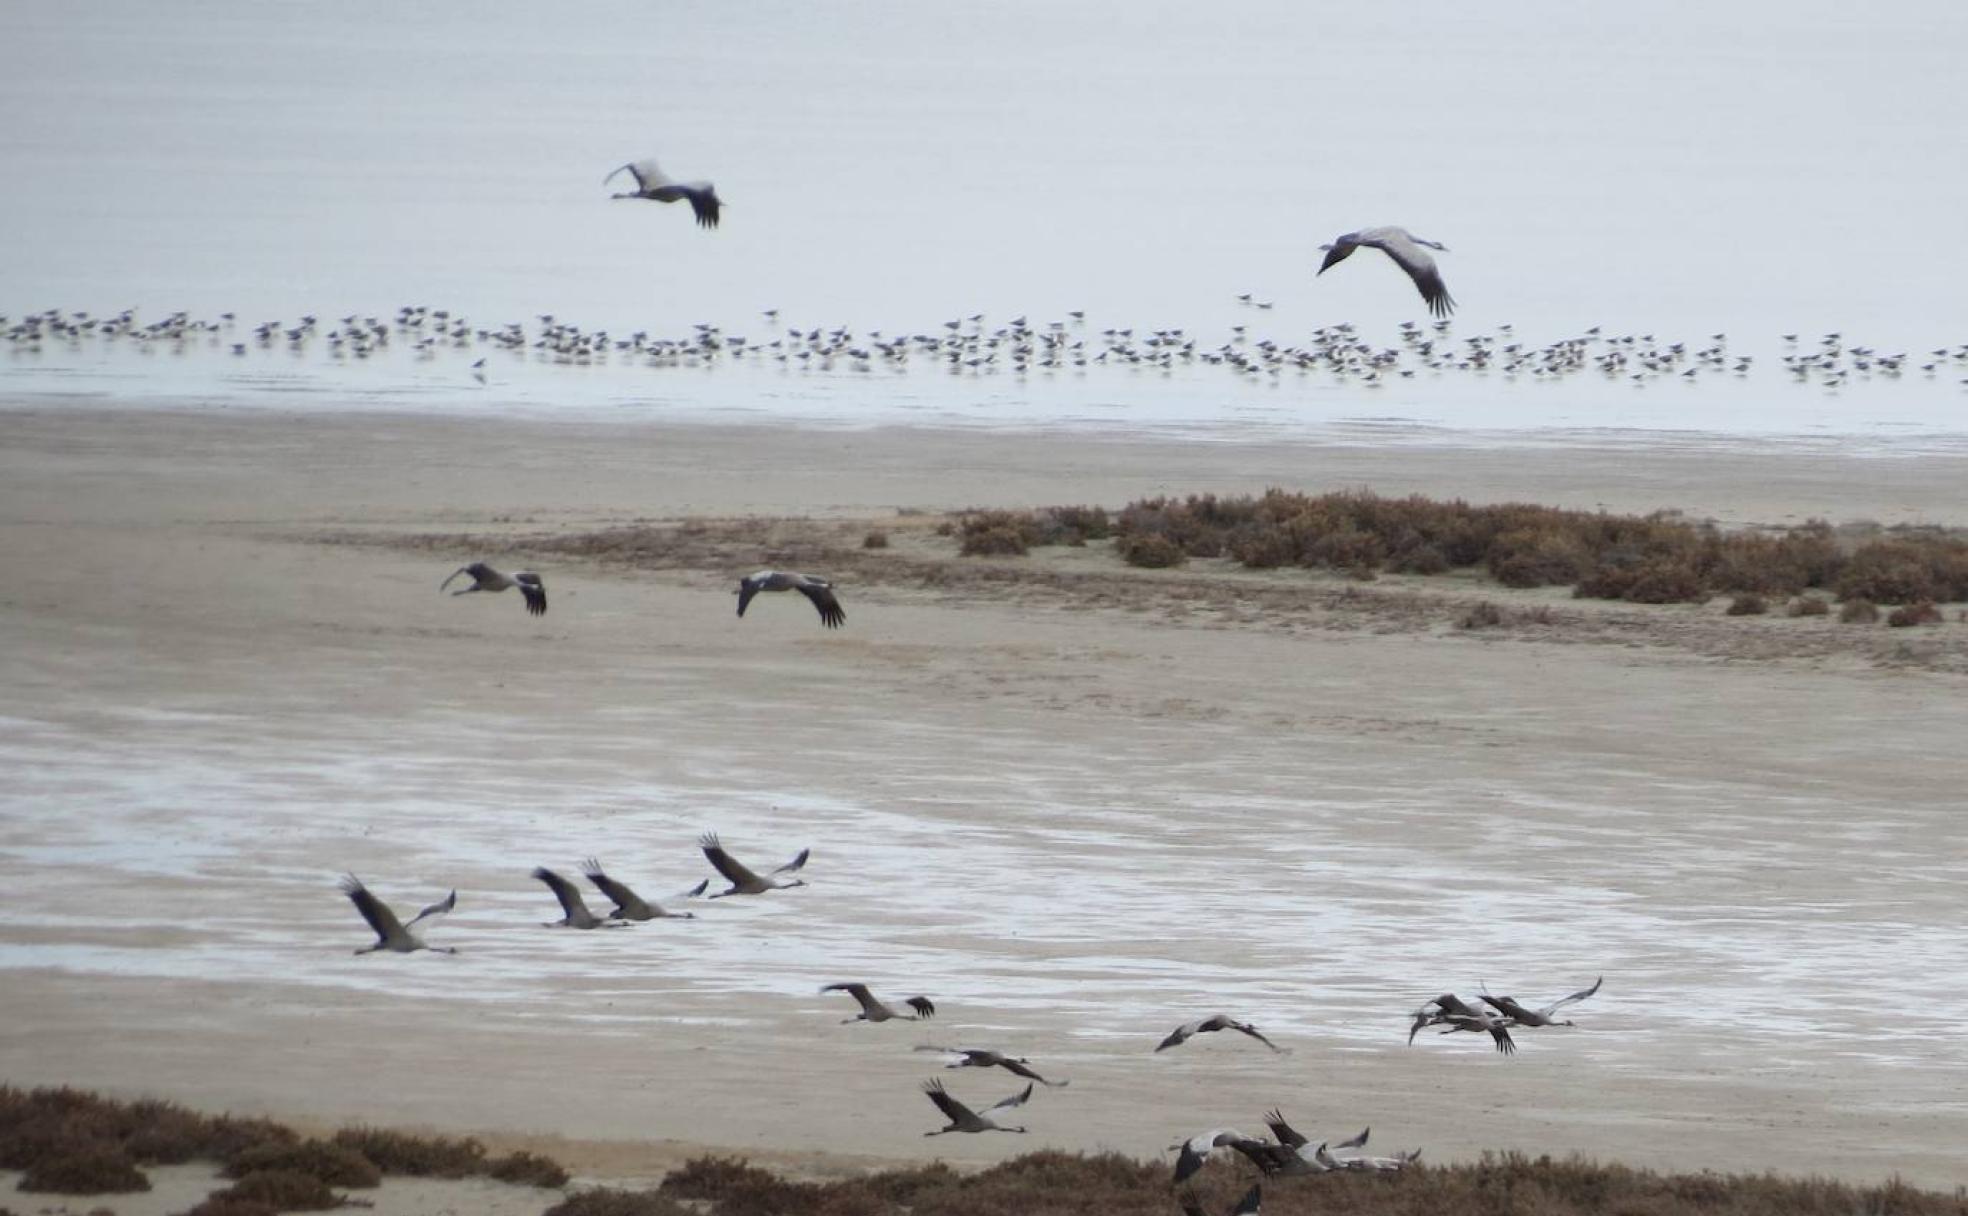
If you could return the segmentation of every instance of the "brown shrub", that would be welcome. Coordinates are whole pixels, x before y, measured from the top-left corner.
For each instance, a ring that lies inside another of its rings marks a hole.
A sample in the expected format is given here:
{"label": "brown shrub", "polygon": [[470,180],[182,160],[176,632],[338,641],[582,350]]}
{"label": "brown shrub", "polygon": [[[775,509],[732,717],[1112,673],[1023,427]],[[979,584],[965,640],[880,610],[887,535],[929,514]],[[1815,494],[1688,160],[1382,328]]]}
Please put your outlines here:
{"label": "brown shrub", "polygon": [[232,1187],[213,1193],[210,1198],[261,1203],[282,1211],[315,1211],[331,1209],[341,1205],[341,1201],[325,1183],[313,1175],[287,1170],[267,1170],[248,1173],[240,1178]]}
{"label": "brown shrub", "polygon": [[1768,613],[1768,604],[1761,595],[1754,593],[1743,593],[1732,599],[1726,610],[1726,614],[1731,616],[1760,615]]}
{"label": "brown shrub", "polygon": [[180,1216],[278,1216],[279,1208],[262,1201],[228,1197],[222,1193],[209,1196],[198,1204],[184,1212]]}
{"label": "brown shrub", "polygon": [[1906,605],[1896,609],[1887,616],[1886,623],[1893,627],[1906,627],[1941,624],[1945,619],[1935,603],[1924,601]]}
{"label": "brown shrub", "polygon": [[1591,555],[1577,537],[1546,529],[1519,528],[1497,537],[1484,557],[1492,577],[1506,587],[1525,588],[1576,583],[1590,569]]}
{"label": "brown shrub", "polygon": [[1805,595],[1792,600],[1787,607],[1787,614],[1792,617],[1805,617],[1826,615],[1829,611],[1829,601],[1819,596]]}
{"label": "brown shrub", "polygon": [[289,1172],[305,1174],[317,1178],[327,1185],[349,1188],[371,1188],[380,1185],[382,1171],[363,1154],[345,1145],[315,1139],[293,1144],[267,1142],[253,1146],[238,1153],[224,1164],[224,1176],[237,1179],[256,1172]]}
{"label": "brown shrub", "polygon": [[557,1162],[545,1156],[524,1151],[517,1151],[493,1160],[486,1171],[494,1179],[511,1184],[548,1188],[565,1186],[570,1177],[568,1171]]}
{"label": "brown shrub", "polygon": [[1009,527],[1000,527],[975,531],[966,528],[962,538],[959,551],[961,556],[1025,556],[1028,552],[1028,545],[1019,530]]}
{"label": "brown shrub", "polygon": [[880,530],[872,530],[864,535],[861,546],[865,549],[885,549],[889,547],[889,538],[887,532]]}
{"label": "brown shrub", "polygon": [[607,1188],[598,1188],[574,1193],[549,1209],[542,1216],[697,1216],[696,1211],[657,1191],[630,1191]]}
{"label": "brown shrub", "polygon": [[1496,605],[1488,601],[1481,601],[1467,610],[1457,623],[1457,627],[1466,630],[1474,630],[1501,626],[1505,619],[1503,611]]}
{"label": "brown shrub", "polygon": [[775,1216],[776,1212],[814,1212],[824,1188],[816,1184],[788,1181],[739,1159],[708,1156],[688,1160],[684,1167],[667,1175],[658,1188],[663,1194],[679,1198],[712,1201],[718,1216]]}
{"label": "brown shrub", "polygon": [[150,1191],[149,1181],[126,1152],[117,1144],[100,1142],[67,1147],[29,1165],[18,1185],[20,1191],[83,1195]]}
{"label": "brown shrub", "polygon": [[1873,624],[1879,620],[1880,612],[1876,605],[1866,599],[1854,599],[1842,604],[1838,619],[1843,623],[1854,624]]}
{"label": "brown shrub", "polygon": [[333,1143],[361,1154],[384,1174],[424,1177],[460,1178],[485,1173],[485,1148],[474,1138],[455,1139],[441,1136],[420,1136],[368,1127],[343,1128],[334,1135]]}
{"label": "brown shrub", "polygon": [[1181,565],[1187,560],[1187,555],[1179,544],[1164,535],[1148,534],[1144,535],[1124,535],[1117,541],[1116,550],[1129,565],[1147,568],[1166,568]]}

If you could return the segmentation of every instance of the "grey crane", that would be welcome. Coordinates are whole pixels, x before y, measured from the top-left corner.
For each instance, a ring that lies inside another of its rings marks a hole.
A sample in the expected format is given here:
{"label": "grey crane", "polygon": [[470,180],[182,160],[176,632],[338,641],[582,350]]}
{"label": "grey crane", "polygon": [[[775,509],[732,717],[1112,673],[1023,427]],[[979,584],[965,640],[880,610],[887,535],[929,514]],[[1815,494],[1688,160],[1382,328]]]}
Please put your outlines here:
{"label": "grey crane", "polygon": [[1216,1128],[1193,1135],[1176,1147],[1178,1154],[1171,1185],[1178,1186],[1199,1171],[1214,1151],[1218,1148],[1231,1146],[1254,1139],[1235,1129]]}
{"label": "grey crane", "polygon": [[1550,1004],[1534,1010],[1524,1006],[1511,996],[1492,997],[1486,993],[1478,998],[1506,1017],[1509,1025],[1535,1028],[1557,1026],[1571,1027],[1576,1024],[1569,1020],[1555,1020],[1554,1015],[1565,1006],[1582,1001],[1596,994],[1603,982],[1603,976],[1599,976],[1589,988],[1572,993]]}
{"label": "grey crane", "polygon": [[521,592],[528,612],[537,616],[547,611],[547,597],[543,581],[539,574],[529,571],[521,571],[509,576],[484,562],[474,562],[455,571],[439,586],[442,593],[460,576],[469,575],[474,581],[473,585],[451,593],[455,596],[477,592],[499,592],[516,586]]}
{"label": "grey crane", "polygon": [[1219,1013],[1210,1017],[1190,1022],[1178,1027],[1162,1040],[1154,1050],[1158,1052],[1181,1044],[1197,1034],[1217,1032],[1228,1029],[1238,1031],[1263,1043],[1274,1051],[1284,1051],[1257,1030],[1252,1024],[1238,1021],[1226,1014]]}
{"label": "grey crane", "polygon": [[[606,919],[641,921],[663,918],[694,918],[694,913],[668,911],[660,905],[645,901],[626,885],[606,874],[597,859],[590,857],[583,864],[583,875],[616,905]],[[707,878],[693,888],[681,893],[678,898],[692,898],[702,895],[709,883]]]}
{"label": "grey crane", "polygon": [[[1324,1142],[1315,1148],[1306,1137],[1293,1128],[1276,1108],[1266,1115],[1266,1124],[1277,1139],[1276,1143],[1253,1140],[1234,1141],[1232,1147],[1255,1163],[1265,1175],[1292,1176],[1314,1175],[1329,1172],[1333,1167],[1319,1160],[1319,1152],[1324,1149]],[[1339,1143],[1338,1147],[1349,1148],[1365,1146],[1370,1135],[1370,1127],[1353,1137]]]}
{"label": "grey crane", "polygon": [[876,998],[865,984],[857,982],[838,982],[821,986],[820,992],[844,991],[859,1003],[862,1011],[854,1017],[843,1020],[843,1025],[857,1021],[878,1022],[893,1020],[926,1020],[935,1016],[935,1006],[929,998],[920,995],[907,998],[904,1002],[913,1012],[899,1013]]}
{"label": "grey crane", "polygon": [[950,1121],[949,1125],[937,1131],[923,1133],[926,1137],[954,1132],[975,1133],[994,1131],[1024,1134],[1027,1129],[1022,1126],[1006,1126],[997,1122],[993,1112],[1015,1109],[1028,1101],[1033,1091],[1031,1082],[1019,1093],[995,1103],[980,1113],[971,1109],[946,1091],[940,1080],[932,1079],[924,1084],[923,1089],[930,1099]]}
{"label": "grey crane", "polygon": [[455,948],[429,945],[412,930],[423,922],[433,923],[455,909],[456,891],[452,891],[442,900],[425,907],[406,925],[353,874],[348,874],[340,882],[340,888],[377,935],[378,940],[373,944],[353,951],[358,955],[381,951],[404,953],[425,950],[442,953],[458,953]]}
{"label": "grey crane", "polygon": [[558,900],[564,914],[562,920],[546,923],[547,927],[563,927],[582,930],[589,930],[607,927],[615,927],[621,923],[595,916],[586,905],[578,887],[566,878],[545,867],[537,867],[532,872],[532,877],[546,884]]}
{"label": "grey crane", "polygon": [[723,849],[716,833],[707,833],[699,839],[699,846],[712,865],[731,885],[726,891],[711,894],[709,898],[737,895],[751,895],[807,885],[803,879],[794,878],[784,881],[777,879],[777,875],[795,873],[803,868],[810,856],[810,848],[804,848],[789,862],[773,870],[763,878],[739,862]]}
{"label": "grey crane", "polygon": [[1515,1051],[1515,1044],[1509,1033],[1507,1020],[1491,1010],[1471,1006],[1452,993],[1444,993],[1424,1004],[1414,1012],[1408,1043],[1412,1044],[1420,1029],[1434,1025],[1446,1025],[1450,1028],[1442,1033],[1462,1031],[1487,1033],[1492,1037],[1497,1051],[1508,1055]]}
{"label": "grey crane", "polygon": [[1445,317],[1454,310],[1455,302],[1444,285],[1438,268],[1426,249],[1448,251],[1445,245],[1417,237],[1399,226],[1381,226],[1343,234],[1321,248],[1326,254],[1317,274],[1321,274],[1348,257],[1359,247],[1375,248],[1385,252],[1413,281],[1434,316]]}
{"label": "grey crane", "polygon": [[652,157],[622,165],[604,178],[604,186],[621,173],[628,172],[636,184],[635,191],[611,195],[615,199],[641,199],[666,203],[688,200],[699,227],[717,228],[723,202],[717,195],[714,185],[707,181],[679,182],[669,177]]}
{"label": "grey crane", "polygon": [[1029,1066],[1029,1060],[1022,1057],[1014,1058],[992,1049],[919,1045],[914,1050],[936,1052],[958,1057],[954,1062],[946,1064],[945,1068],[984,1067],[1001,1067],[1016,1075],[1049,1087],[1065,1087],[1070,1084],[1070,1080],[1049,1081]]}
{"label": "grey crane", "polygon": [[742,618],[752,599],[761,592],[778,592],[797,590],[808,598],[818,610],[822,624],[829,628],[837,628],[844,624],[845,614],[835,595],[832,583],[828,580],[794,572],[767,570],[742,578],[736,593],[738,597],[737,615]]}

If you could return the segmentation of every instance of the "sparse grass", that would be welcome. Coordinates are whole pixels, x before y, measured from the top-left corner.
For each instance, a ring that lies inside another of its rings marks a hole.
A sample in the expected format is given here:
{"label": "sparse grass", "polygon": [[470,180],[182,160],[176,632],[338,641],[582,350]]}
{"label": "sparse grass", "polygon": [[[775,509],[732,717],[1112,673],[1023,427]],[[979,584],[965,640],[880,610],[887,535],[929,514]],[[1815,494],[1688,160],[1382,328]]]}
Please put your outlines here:
{"label": "sparse grass", "polygon": [[20,1191],[81,1195],[141,1192],[150,1190],[150,1182],[121,1147],[113,1143],[99,1142],[65,1148],[28,1165],[18,1187]]}
{"label": "sparse grass", "polygon": [[491,1161],[487,1169],[488,1176],[510,1184],[549,1188],[565,1186],[570,1176],[567,1170],[551,1158],[525,1151],[517,1151]]}
{"label": "sparse grass", "polygon": [[372,1163],[384,1174],[422,1177],[461,1178],[487,1173],[484,1145],[472,1137],[454,1138],[439,1136],[422,1136],[370,1127],[350,1127],[337,1132],[333,1141],[335,1145],[355,1151]]}
{"label": "sparse grass", "polygon": [[341,1206],[343,1201],[319,1177],[291,1170],[261,1170],[245,1174],[230,1188],[213,1193],[209,1198],[265,1204],[280,1211],[321,1211]]}
{"label": "sparse grass", "polygon": [[1476,630],[1499,627],[1504,623],[1505,617],[1503,610],[1492,601],[1481,601],[1469,608],[1457,622],[1457,627],[1466,630]]}
{"label": "sparse grass", "polygon": [[380,1185],[382,1175],[377,1166],[363,1154],[344,1145],[318,1140],[308,1140],[297,1143],[262,1143],[240,1152],[227,1162],[223,1171],[226,1177],[238,1179],[252,1173],[268,1171],[302,1173],[317,1178],[327,1185],[349,1188],[371,1188]]}
{"label": "sparse grass", "polygon": [[961,535],[960,555],[1024,555],[1030,548],[1054,545],[1083,546],[1090,540],[1104,539],[1112,534],[1112,524],[1104,507],[1060,506],[1025,510],[979,510],[962,513],[957,525]]}

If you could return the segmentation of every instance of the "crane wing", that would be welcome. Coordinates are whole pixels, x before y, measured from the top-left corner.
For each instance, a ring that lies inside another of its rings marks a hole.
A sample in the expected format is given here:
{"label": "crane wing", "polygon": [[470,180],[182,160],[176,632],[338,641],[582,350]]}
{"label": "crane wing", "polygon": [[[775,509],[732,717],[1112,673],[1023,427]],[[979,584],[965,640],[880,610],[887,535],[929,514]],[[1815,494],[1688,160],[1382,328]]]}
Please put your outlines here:
{"label": "crane wing", "polygon": [[602,869],[597,859],[591,857],[584,863],[583,873],[601,892],[616,904],[616,915],[625,915],[635,919],[648,919],[656,914],[654,910],[626,885],[608,876]]}
{"label": "crane wing", "polygon": [[700,848],[717,871],[735,886],[742,886],[759,882],[758,876],[726,852],[722,847],[716,833],[706,833],[699,841]]}
{"label": "crane wing", "polygon": [[845,614],[834,593],[830,583],[818,580],[802,584],[798,588],[815,606],[824,625],[829,628],[837,628],[844,624]]}
{"label": "crane wing", "polygon": [[368,890],[364,884],[351,873],[341,881],[340,887],[381,940],[387,941],[404,933],[403,927],[391,910]]}
{"label": "crane wing", "polygon": [[555,872],[544,867],[537,867],[532,873],[532,877],[546,884],[555,896],[567,917],[573,920],[584,920],[592,918],[578,889],[569,881]]}
{"label": "crane wing", "polygon": [[1030,1098],[1033,1092],[1033,1084],[1028,1082],[1027,1086],[1020,1092],[997,1102],[987,1108],[987,1112],[1013,1109],[1026,1103]]}
{"label": "crane wing", "polygon": [[923,1084],[924,1091],[941,1112],[954,1123],[960,1124],[975,1119],[975,1113],[945,1090],[940,1080],[933,1079]]}
{"label": "crane wing", "polygon": [[1592,986],[1564,997],[1541,1010],[1547,1018],[1566,1005],[1582,1001],[1596,994],[1603,982],[1603,975],[1597,978]]}
{"label": "crane wing", "polygon": [[792,860],[776,868],[771,872],[775,874],[797,872],[803,868],[810,856],[810,848],[803,848]]}
{"label": "crane wing", "polygon": [[448,893],[446,898],[423,908],[408,924],[412,927],[428,920],[433,922],[447,915],[454,910],[456,902],[456,893],[455,889]]}

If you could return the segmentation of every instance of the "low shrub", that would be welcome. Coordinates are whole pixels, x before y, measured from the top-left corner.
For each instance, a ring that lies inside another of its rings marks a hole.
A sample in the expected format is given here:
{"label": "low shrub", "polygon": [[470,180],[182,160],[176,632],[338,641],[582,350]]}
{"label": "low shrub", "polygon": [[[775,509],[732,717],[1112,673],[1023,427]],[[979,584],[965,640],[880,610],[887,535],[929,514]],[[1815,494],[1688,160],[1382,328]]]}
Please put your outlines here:
{"label": "low shrub", "polygon": [[1028,552],[1028,545],[1022,534],[1013,527],[996,527],[974,531],[966,528],[961,541],[959,552],[961,556],[1025,556]]}
{"label": "low shrub", "polygon": [[570,1177],[568,1171],[557,1162],[545,1156],[524,1151],[517,1151],[491,1161],[487,1171],[490,1177],[507,1183],[545,1188],[556,1188],[566,1185]]}
{"label": "low shrub", "polygon": [[872,530],[864,535],[861,546],[865,549],[885,549],[889,547],[889,537],[885,531],[877,530]]}
{"label": "low shrub", "polygon": [[1164,535],[1123,535],[1117,543],[1117,551],[1129,565],[1146,568],[1167,568],[1184,564],[1188,556],[1179,544]]}
{"label": "low shrub", "polygon": [[1762,596],[1754,593],[1739,594],[1732,599],[1726,610],[1726,614],[1732,616],[1761,615],[1768,612],[1768,605]]}
{"label": "low shrub", "polygon": [[548,1209],[542,1216],[697,1216],[696,1210],[679,1203],[669,1196],[655,1191],[631,1191],[608,1188],[598,1188],[574,1193]]}
{"label": "low shrub", "polygon": [[262,1143],[240,1152],[225,1164],[224,1175],[230,1178],[240,1178],[255,1172],[295,1172],[317,1178],[327,1185],[348,1188],[371,1188],[380,1185],[382,1175],[377,1166],[361,1153],[344,1145],[314,1139],[294,1144]]}
{"label": "low shrub", "polygon": [[1876,605],[1866,599],[1856,599],[1845,602],[1840,608],[1839,619],[1842,623],[1853,624],[1871,624],[1879,621],[1880,613]]}
{"label": "low shrub", "polygon": [[1819,596],[1805,595],[1792,600],[1787,607],[1787,614],[1792,617],[1810,617],[1827,615],[1830,608],[1830,602]]}
{"label": "low shrub", "polygon": [[1942,624],[1944,620],[1943,614],[1933,602],[1923,601],[1898,607],[1886,617],[1886,623],[1892,627],[1907,627]]}
{"label": "low shrub", "polygon": [[151,1190],[149,1180],[120,1146],[110,1143],[94,1143],[69,1147],[28,1165],[18,1185],[19,1191],[81,1195],[142,1192]]}
{"label": "low shrub", "polygon": [[325,1183],[313,1175],[290,1170],[265,1170],[246,1173],[230,1188],[212,1193],[211,1198],[266,1204],[280,1211],[320,1211],[339,1207],[342,1202]]}
{"label": "low shrub", "polygon": [[280,1209],[266,1202],[214,1194],[184,1212],[180,1216],[278,1216]]}
{"label": "low shrub", "polygon": [[1467,610],[1457,622],[1457,627],[1466,630],[1476,630],[1501,626],[1505,619],[1503,611],[1494,603],[1487,601],[1481,601]]}
{"label": "low shrub", "polygon": [[358,1152],[384,1174],[423,1177],[460,1178],[485,1173],[485,1148],[474,1138],[455,1139],[441,1136],[420,1136],[368,1127],[343,1128],[334,1135],[333,1144]]}

